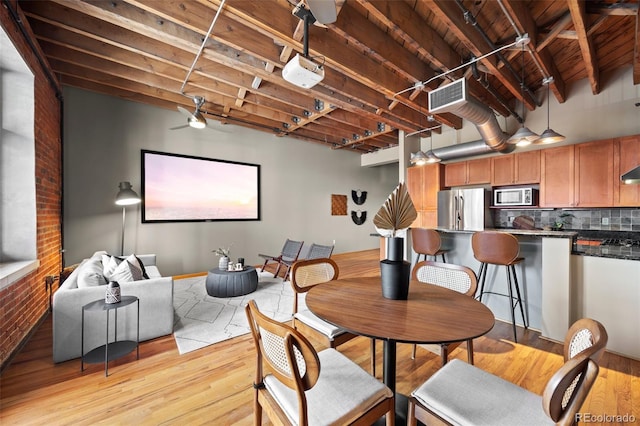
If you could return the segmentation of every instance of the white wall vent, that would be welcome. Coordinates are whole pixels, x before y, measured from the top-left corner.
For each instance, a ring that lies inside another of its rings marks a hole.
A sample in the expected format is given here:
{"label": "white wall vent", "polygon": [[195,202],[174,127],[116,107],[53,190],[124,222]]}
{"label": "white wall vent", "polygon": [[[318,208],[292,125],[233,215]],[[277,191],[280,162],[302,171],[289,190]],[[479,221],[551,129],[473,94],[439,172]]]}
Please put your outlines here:
{"label": "white wall vent", "polygon": [[429,92],[429,112],[432,113],[444,110],[445,109],[460,102],[465,102],[467,98],[467,92],[466,79],[462,78],[439,88]]}

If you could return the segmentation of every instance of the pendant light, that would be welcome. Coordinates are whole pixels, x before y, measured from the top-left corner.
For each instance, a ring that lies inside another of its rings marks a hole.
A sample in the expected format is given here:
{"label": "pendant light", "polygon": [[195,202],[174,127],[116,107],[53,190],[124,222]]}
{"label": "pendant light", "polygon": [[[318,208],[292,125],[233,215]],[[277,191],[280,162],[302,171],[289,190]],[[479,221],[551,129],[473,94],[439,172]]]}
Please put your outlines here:
{"label": "pendant light", "polygon": [[426,155],[427,159],[427,163],[437,163],[441,161],[441,159],[433,152],[432,145],[432,133],[430,133],[430,147],[429,151],[427,151]]}
{"label": "pendant light", "polygon": [[525,47],[526,42],[522,42],[522,77],[521,84],[522,110],[522,125],[520,129],[506,141],[510,144],[520,146],[525,146],[530,144],[539,139],[539,135],[533,132],[524,125],[525,107],[524,96],[525,74]]}
{"label": "pendant light", "polygon": [[423,151],[419,150],[418,152],[414,153],[411,154],[410,163],[419,166],[426,164],[428,160],[427,156]]}
{"label": "pendant light", "polygon": [[541,134],[539,139],[534,144],[550,144],[560,142],[566,139],[564,136],[559,134],[550,128],[550,120],[549,116],[550,102],[550,85],[555,79],[551,76],[543,78],[543,82],[547,87],[547,129]]}

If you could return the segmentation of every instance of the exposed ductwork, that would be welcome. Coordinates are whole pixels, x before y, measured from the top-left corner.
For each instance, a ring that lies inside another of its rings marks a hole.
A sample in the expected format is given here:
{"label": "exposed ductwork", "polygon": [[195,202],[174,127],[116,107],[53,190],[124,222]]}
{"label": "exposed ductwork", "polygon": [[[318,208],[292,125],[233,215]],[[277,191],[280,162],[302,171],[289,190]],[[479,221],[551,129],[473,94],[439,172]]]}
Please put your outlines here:
{"label": "exposed ductwork", "polygon": [[484,140],[479,140],[433,149],[432,151],[437,157],[444,161],[467,157],[469,157],[496,152],[486,144]]}
{"label": "exposed ductwork", "polygon": [[[451,112],[473,123],[477,128],[489,150],[507,153],[513,151],[515,147],[507,142],[508,136],[502,131],[492,110],[473,99],[468,96],[465,79],[460,79],[430,92],[429,93],[429,113]],[[465,152],[465,155],[477,155],[484,152],[470,154],[466,152],[471,150],[471,144],[469,147],[459,148],[455,151]],[[486,152],[485,148],[475,146],[476,142],[470,142],[474,146],[473,150],[481,150]],[[439,153],[434,151],[439,157]],[[459,147],[466,144],[456,146]]]}

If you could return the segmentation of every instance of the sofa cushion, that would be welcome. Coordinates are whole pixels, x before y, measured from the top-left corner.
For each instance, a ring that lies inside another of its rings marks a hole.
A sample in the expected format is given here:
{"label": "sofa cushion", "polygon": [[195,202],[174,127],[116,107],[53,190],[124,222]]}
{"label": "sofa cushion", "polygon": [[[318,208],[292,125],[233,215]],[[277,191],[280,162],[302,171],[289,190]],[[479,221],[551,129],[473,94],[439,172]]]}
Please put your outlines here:
{"label": "sofa cushion", "polygon": [[100,257],[93,257],[81,265],[78,273],[77,286],[79,288],[93,287],[106,284],[107,282],[103,274],[103,266]]}
{"label": "sofa cushion", "polygon": [[109,278],[110,281],[116,281],[120,283],[124,282],[137,281],[143,279],[143,274],[137,259],[134,255],[130,255],[117,266],[113,273]]}
{"label": "sofa cushion", "polygon": [[123,260],[115,256],[106,255],[102,255],[103,274],[107,280],[111,280],[111,276],[112,276],[114,272]]}

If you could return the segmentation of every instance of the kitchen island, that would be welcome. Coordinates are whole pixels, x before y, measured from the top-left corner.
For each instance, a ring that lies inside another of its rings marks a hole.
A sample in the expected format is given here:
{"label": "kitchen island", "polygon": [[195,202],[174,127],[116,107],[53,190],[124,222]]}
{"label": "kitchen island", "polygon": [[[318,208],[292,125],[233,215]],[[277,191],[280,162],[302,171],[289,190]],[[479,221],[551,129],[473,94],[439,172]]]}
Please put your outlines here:
{"label": "kitchen island", "polygon": [[[570,305],[571,275],[571,256],[573,240],[578,234],[574,231],[555,231],[507,229],[495,229],[511,233],[518,238],[520,245],[520,254],[525,260],[516,267],[517,275],[530,328],[540,331],[542,336],[555,341],[561,342],[570,325],[571,317]],[[442,236],[443,246],[449,250],[447,262],[468,266],[478,273],[481,264],[474,258],[471,246],[471,236],[476,231],[443,229],[439,227]],[[506,268],[489,265],[485,289],[494,293],[508,294]],[[509,298],[492,294],[488,294],[483,297],[483,301],[492,311],[497,319],[511,323]],[[519,311],[516,309],[516,324],[523,326]]]}
{"label": "kitchen island", "polygon": [[[570,325],[579,318],[588,317],[601,321],[610,336],[606,350],[640,360],[640,259],[637,247],[614,247],[585,243],[581,239],[578,231],[551,231],[539,230],[495,229],[516,235],[520,243],[520,255],[526,259],[516,267],[530,328],[540,331],[542,337],[562,343]],[[471,236],[476,231],[438,229],[441,233],[444,247],[449,249],[447,262],[468,266],[478,273],[480,264],[474,257],[471,246]],[[497,319],[511,322],[508,297],[485,295],[482,300],[492,311]],[[507,294],[505,267],[490,266],[487,276],[487,285],[491,291]],[[518,309],[516,310],[516,323],[523,326]]]}

